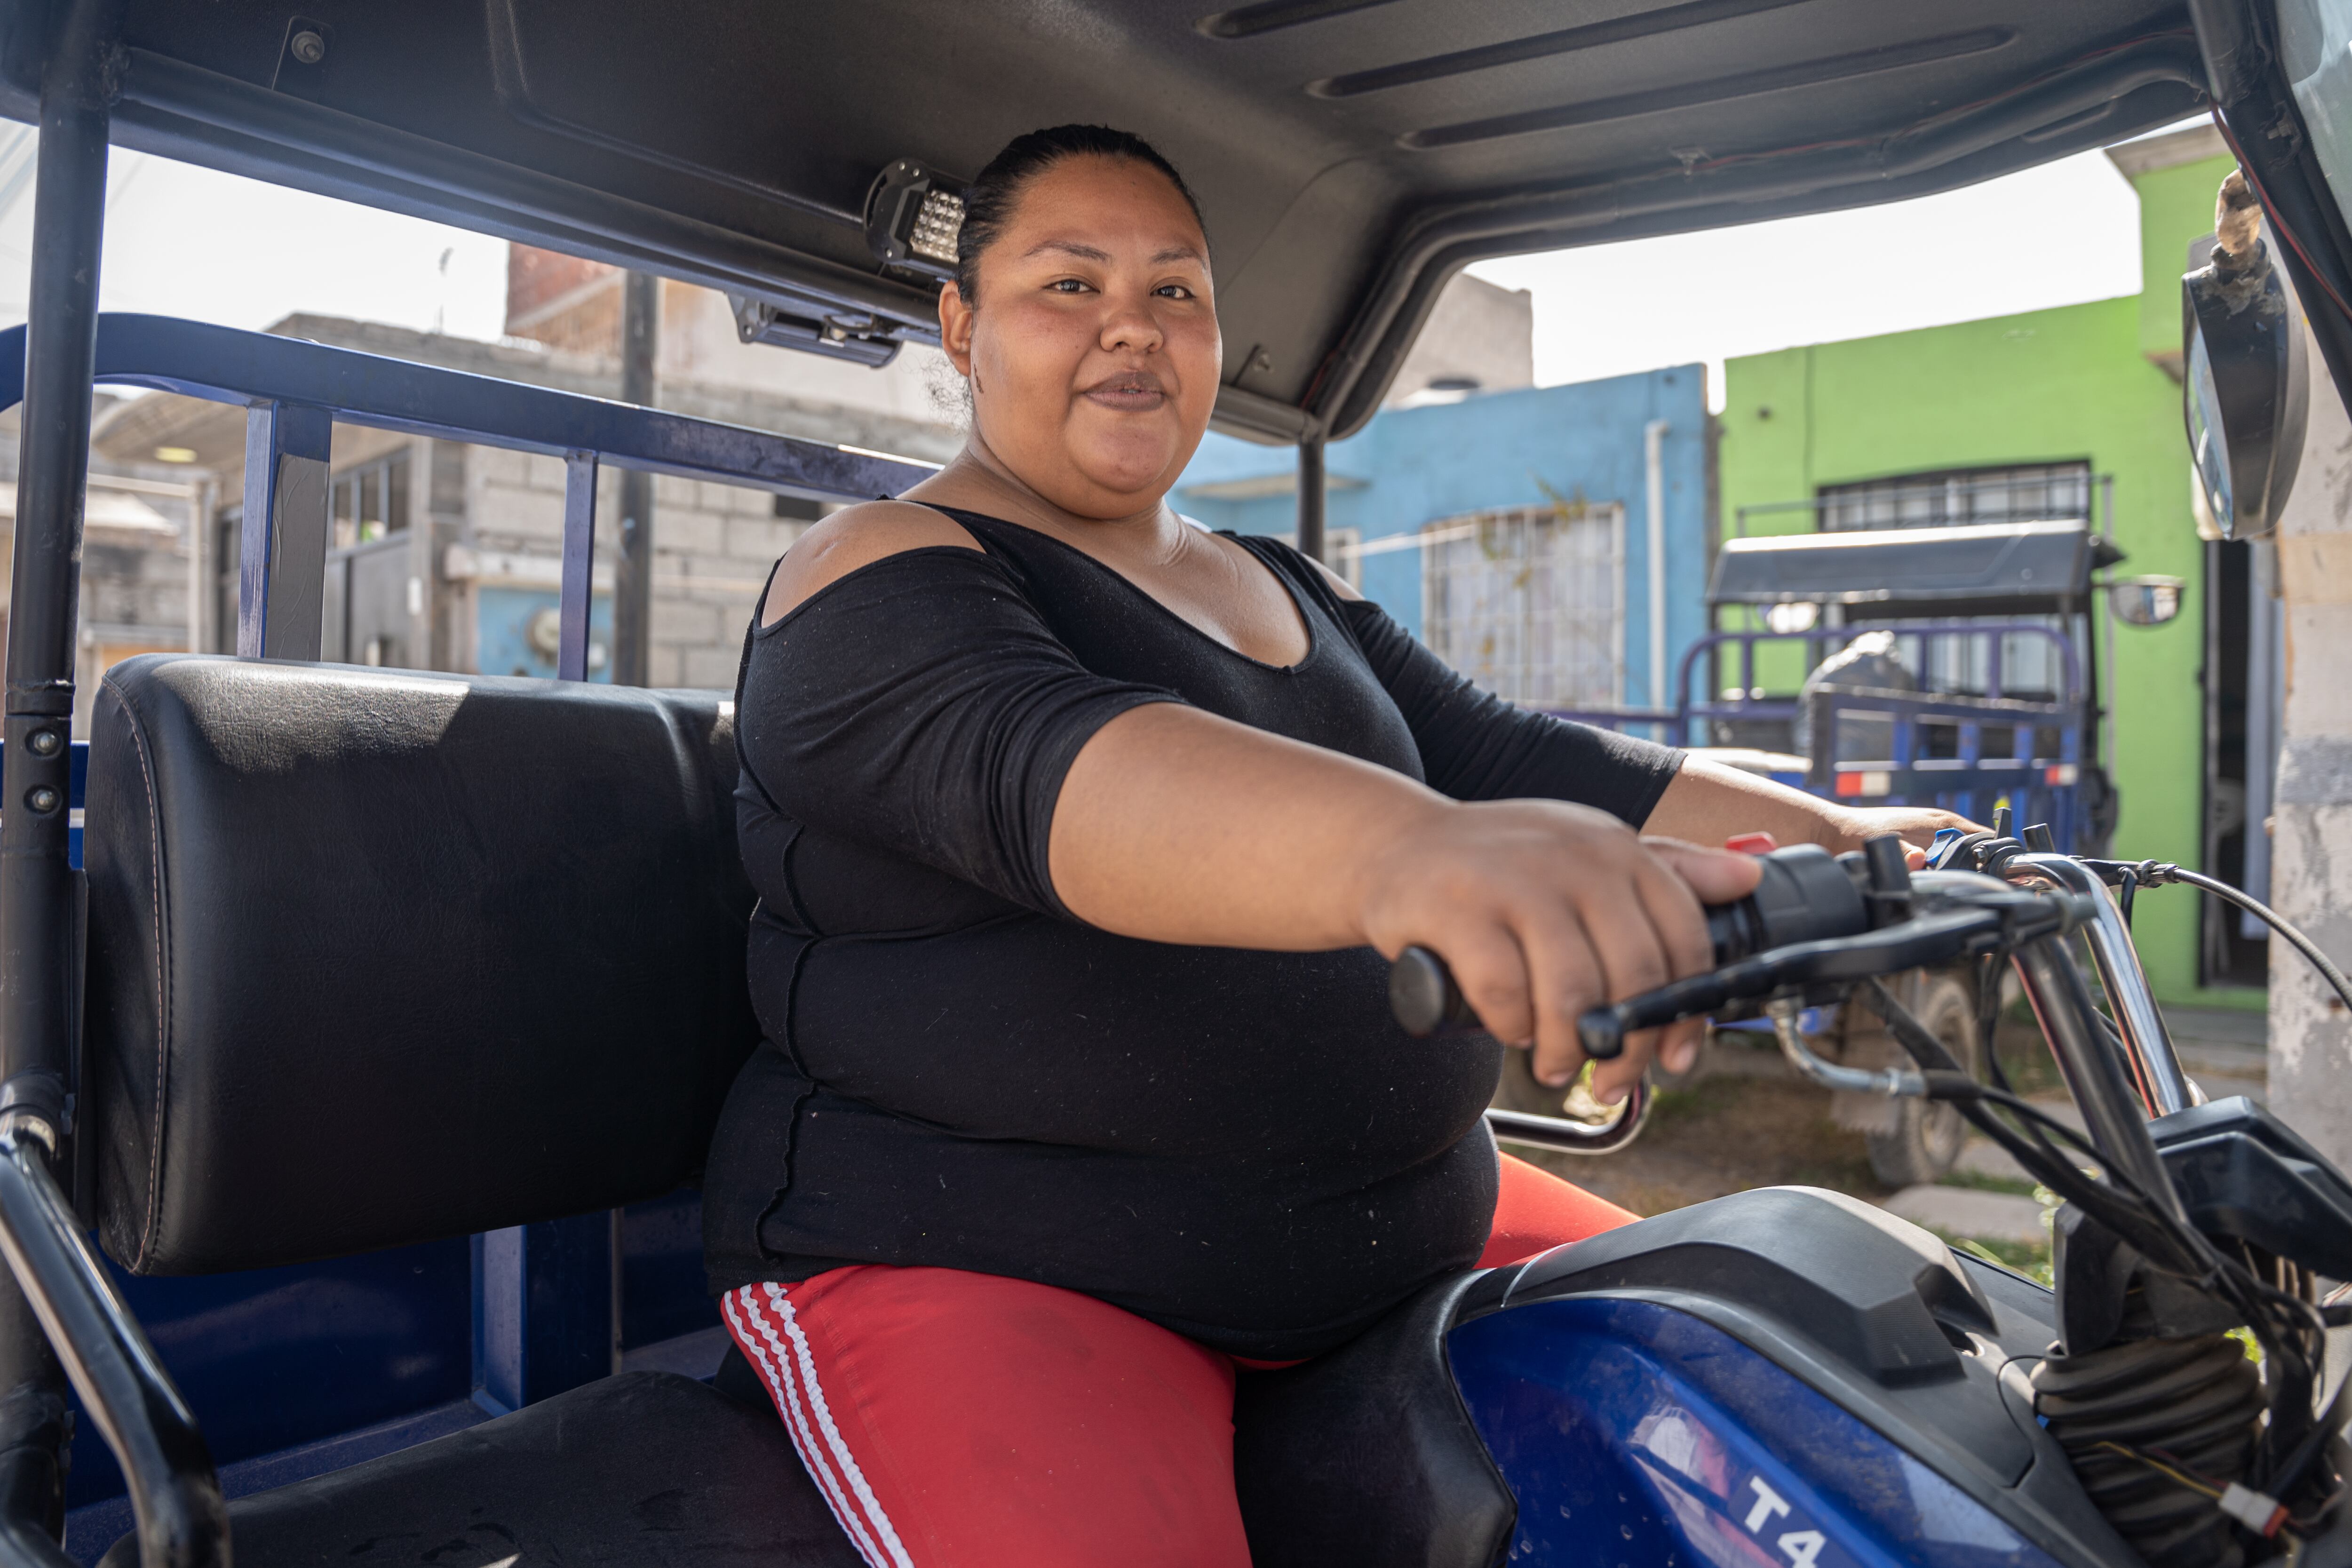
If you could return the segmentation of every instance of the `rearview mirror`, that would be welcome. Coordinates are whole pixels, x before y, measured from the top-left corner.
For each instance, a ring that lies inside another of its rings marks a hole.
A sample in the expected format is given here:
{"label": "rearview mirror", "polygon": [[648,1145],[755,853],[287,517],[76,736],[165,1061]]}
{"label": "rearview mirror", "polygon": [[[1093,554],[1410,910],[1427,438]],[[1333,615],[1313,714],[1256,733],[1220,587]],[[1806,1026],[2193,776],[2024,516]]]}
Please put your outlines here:
{"label": "rearview mirror", "polygon": [[2110,609],[2116,617],[2132,626],[2147,626],[2165,625],[2177,617],[2180,609],[2185,579],[2176,576],[2141,576],[2110,581],[2107,587]]}
{"label": "rearview mirror", "polygon": [[2215,247],[2208,265],[2183,277],[2184,414],[2193,461],[2214,524],[2228,540],[2261,537],[2275,528],[2299,466],[2307,411],[2307,385],[2303,326],[2294,296],[2258,233],[2260,210],[2240,171],[2224,180],[2218,206]]}

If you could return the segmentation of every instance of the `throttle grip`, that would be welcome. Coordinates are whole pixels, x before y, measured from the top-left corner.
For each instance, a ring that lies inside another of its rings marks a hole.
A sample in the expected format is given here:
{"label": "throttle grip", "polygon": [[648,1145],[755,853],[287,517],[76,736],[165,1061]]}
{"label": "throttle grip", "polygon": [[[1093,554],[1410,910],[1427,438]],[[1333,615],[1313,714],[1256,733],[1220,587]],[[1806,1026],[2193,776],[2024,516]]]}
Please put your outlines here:
{"label": "throttle grip", "polygon": [[[1690,977],[1621,1003],[1587,1011],[1578,1021],[1580,1042],[1587,1057],[1606,1061],[1622,1055],[1626,1036],[1717,1008],[1732,998],[1720,969],[1764,951],[1801,942],[1860,934],[1872,925],[1862,886],[1869,871],[1861,856],[1849,856],[1852,868],[1816,846],[1799,845],[1761,856],[1761,876],[1755,892],[1735,902],[1704,908],[1717,972]],[[1475,1031],[1483,1027],[1442,957],[1426,947],[1408,946],[1392,963],[1389,996],[1394,1015],[1408,1034],[1420,1037]],[[1894,876],[1903,877],[1898,853]]]}
{"label": "throttle grip", "polygon": [[[1415,945],[1407,947],[1391,966],[1389,987],[1392,1012],[1407,1033],[1417,1037],[1475,1032],[1484,1026],[1465,998],[1444,959],[1429,949]],[[1579,1023],[1588,1056],[1605,1060],[1622,1055],[1625,1029],[1596,1035],[1590,1029],[1591,1020],[1623,1009],[1594,1009]]]}
{"label": "throttle grip", "polygon": [[1388,981],[1392,1013],[1408,1034],[1419,1037],[1478,1031],[1483,1026],[1464,997],[1444,961],[1430,949],[1417,945],[1406,947],[1392,964]]}

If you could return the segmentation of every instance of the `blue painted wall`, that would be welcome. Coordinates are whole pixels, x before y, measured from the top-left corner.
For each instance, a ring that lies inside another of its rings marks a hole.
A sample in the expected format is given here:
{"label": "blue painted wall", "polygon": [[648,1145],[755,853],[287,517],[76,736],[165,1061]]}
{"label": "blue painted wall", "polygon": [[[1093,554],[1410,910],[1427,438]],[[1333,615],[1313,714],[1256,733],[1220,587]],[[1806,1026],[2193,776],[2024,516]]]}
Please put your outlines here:
{"label": "blue painted wall", "polygon": [[[1649,624],[1643,428],[1654,418],[1668,421],[1663,447],[1669,684],[1683,648],[1703,633],[1707,529],[1707,429],[1703,366],[1691,364],[1580,384],[1476,395],[1453,405],[1382,411],[1358,435],[1328,448],[1328,528],[1359,530],[1365,542],[1414,532],[1432,521],[1473,510],[1547,504],[1546,486],[1564,499],[1622,505],[1625,516],[1627,702],[1647,705]],[[1210,434],[1171,498],[1180,510],[1213,528],[1285,535],[1295,529],[1296,490],[1240,500],[1202,493],[1202,489],[1295,474],[1295,451]],[[1409,549],[1363,559],[1362,589],[1417,635],[1422,627],[1421,552]]]}

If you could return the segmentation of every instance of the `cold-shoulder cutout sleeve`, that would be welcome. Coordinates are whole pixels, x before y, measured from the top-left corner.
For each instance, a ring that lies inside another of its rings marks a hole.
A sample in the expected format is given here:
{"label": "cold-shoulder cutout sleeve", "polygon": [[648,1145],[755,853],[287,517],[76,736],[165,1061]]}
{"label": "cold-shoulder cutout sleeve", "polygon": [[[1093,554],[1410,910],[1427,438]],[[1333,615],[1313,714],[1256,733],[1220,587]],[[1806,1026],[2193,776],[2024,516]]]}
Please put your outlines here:
{"label": "cold-shoulder cutout sleeve", "polygon": [[1183,700],[1166,689],[1103,678],[1085,669],[1048,628],[1011,572],[997,559],[974,549],[942,546],[911,550],[864,565],[821,588],[784,616],[751,633],[736,717],[744,763],[756,785],[785,816],[913,858],[1039,911],[1073,919],[1052,887],[1048,860],[1051,823],[1062,782],[1077,753],[1104,722],[1139,704]]}

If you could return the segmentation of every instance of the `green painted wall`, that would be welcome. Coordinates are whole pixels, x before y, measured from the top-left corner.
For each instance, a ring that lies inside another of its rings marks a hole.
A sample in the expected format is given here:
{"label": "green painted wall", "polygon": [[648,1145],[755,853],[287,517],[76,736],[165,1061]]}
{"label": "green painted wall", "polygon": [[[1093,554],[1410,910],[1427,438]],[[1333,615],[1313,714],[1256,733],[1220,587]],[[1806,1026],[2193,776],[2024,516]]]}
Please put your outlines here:
{"label": "green painted wall", "polygon": [[[2196,864],[2200,855],[2202,548],[2193,531],[2179,385],[2150,356],[2179,346],[2178,281],[2189,241],[2210,227],[2213,195],[2230,163],[2213,160],[2140,176],[2145,288],[2143,295],[1885,336],[1803,347],[1728,361],[1719,459],[1723,522],[1728,535],[1740,507],[1810,498],[1821,485],[1947,468],[2087,460],[2095,474],[2114,476],[2114,539],[2128,554],[2127,572],[2179,574],[2191,584],[2180,616],[2166,627],[2116,627],[2116,669],[2105,672],[2115,737],[2109,765],[2123,795],[2116,853]],[[2210,1005],[2252,1003],[2261,994],[2196,987],[2199,910],[2177,891],[2139,900],[2136,933],[2149,975],[2164,1000]],[[1802,512],[1750,520],[1755,533],[1811,527]]]}
{"label": "green painted wall", "polygon": [[2192,240],[2212,233],[2218,187],[2235,163],[2223,156],[2147,173],[2132,181],[2140,198],[2143,291],[2140,297],[2140,342],[2144,353],[2177,359],[2181,348],[2179,279],[2187,268],[2187,249]]}

